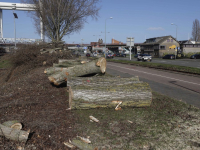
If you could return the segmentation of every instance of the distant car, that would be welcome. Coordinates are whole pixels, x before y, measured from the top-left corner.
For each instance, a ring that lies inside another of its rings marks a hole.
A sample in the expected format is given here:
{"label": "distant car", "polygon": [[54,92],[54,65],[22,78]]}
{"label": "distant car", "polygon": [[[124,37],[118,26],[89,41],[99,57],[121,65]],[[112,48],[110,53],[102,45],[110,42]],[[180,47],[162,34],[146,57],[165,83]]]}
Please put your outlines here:
{"label": "distant car", "polygon": [[191,56],[190,59],[200,59],[200,54],[195,54]]}
{"label": "distant car", "polygon": [[173,54],[168,54],[164,56],[163,59],[175,59],[175,55]]}
{"label": "distant car", "polygon": [[114,56],[114,54],[110,53],[106,54],[106,57],[109,58],[113,58]]}
{"label": "distant car", "polygon": [[152,56],[147,54],[139,54],[137,58],[138,61],[142,60],[143,61],[152,61]]}
{"label": "distant car", "polygon": [[118,53],[117,52],[116,57],[126,57],[126,54],[122,53]]}
{"label": "distant car", "polygon": [[91,56],[89,52],[88,54],[87,52],[86,57],[90,57]]}

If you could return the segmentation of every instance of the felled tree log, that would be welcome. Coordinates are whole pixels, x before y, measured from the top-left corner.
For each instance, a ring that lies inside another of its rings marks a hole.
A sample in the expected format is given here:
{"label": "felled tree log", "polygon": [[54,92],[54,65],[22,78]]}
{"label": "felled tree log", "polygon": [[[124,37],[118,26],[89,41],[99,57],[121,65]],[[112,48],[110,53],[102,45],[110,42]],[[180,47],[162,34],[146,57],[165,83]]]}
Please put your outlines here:
{"label": "felled tree log", "polygon": [[88,62],[90,61],[84,60],[65,60],[67,61],[58,62],[60,63],[56,64],[54,62],[53,67],[65,67],[63,68],[72,67],[76,65],[80,65]]}
{"label": "felled tree log", "polygon": [[149,106],[151,105],[152,97],[152,93],[149,84],[141,81],[139,81],[135,78],[115,78],[110,77],[106,78],[101,78],[103,79],[94,78],[93,80],[89,79],[82,79],[85,81],[80,82],[75,79],[69,80],[67,82],[69,94],[69,107],[72,109],[87,109],[103,107],[104,108],[114,108],[121,102],[120,106],[118,107],[144,107]]}
{"label": "felled tree log", "polygon": [[44,73],[46,73],[48,77],[49,75],[50,77],[50,75],[59,73],[65,70],[67,70],[67,68],[57,67],[50,67],[46,69],[45,69]]}
{"label": "felled tree log", "polygon": [[66,68],[75,66],[76,65],[80,65],[90,62],[87,60],[59,60],[58,64],[55,64],[54,62],[53,67],[48,67],[50,68],[45,69],[44,74],[45,72],[48,76],[56,73],[59,72],[66,70]]}
{"label": "felled tree log", "polygon": [[63,63],[64,63],[71,62],[69,63],[74,62],[78,62],[82,64],[89,62],[91,60],[82,58],[80,59],[72,59],[74,60],[70,59],[60,59],[58,60],[58,64]]}
{"label": "felled tree log", "polygon": [[100,58],[89,62],[82,65],[78,65],[71,67],[65,69],[60,72],[57,72],[49,76],[48,78],[52,84],[57,85],[57,86],[65,82],[66,82],[69,77],[77,77],[92,74],[100,74],[105,73],[106,69],[106,59],[103,57]]}
{"label": "felled tree log", "polygon": [[118,77],[114,76],[116,77],[101,76],[98,76],[94,77],[71,77],[70,80],[67,81],[67,86],[71,86],[72,87],[80,85],[91,86],[91,87],[96,86],[104,86],[104,87],[108,86],[112,84],[113,85],[123,85],[135,83],[139,83],[142,81],[139,81],[139,77],[138,76],[134,76],[130,78],[124,78]]}
{"label": "felled tree log", "polygon": [[30,131],[26,131],[15,129],[5,126],[1,124],[0,125],[0,135],[3,136],[4,136],[8,139],[14,140],[17,141],[21,141],[26,142],[28,138]]}
{"label": "felled tree log", "polygon": [[2,124],[2,125],[15,129],[21,130],[22,128],[22,124],[17,120],[13,120],[11,121],[7,121],[3,123]]}

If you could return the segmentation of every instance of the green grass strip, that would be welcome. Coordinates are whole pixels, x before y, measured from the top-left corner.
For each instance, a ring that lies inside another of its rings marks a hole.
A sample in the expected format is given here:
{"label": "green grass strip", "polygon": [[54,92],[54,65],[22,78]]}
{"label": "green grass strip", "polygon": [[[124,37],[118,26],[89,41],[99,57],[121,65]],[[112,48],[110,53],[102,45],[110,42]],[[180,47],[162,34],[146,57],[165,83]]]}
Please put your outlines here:
{"label": "green grass strip", "polygon": [[175,71],[187,73],[198,74],[200,75],[200,69],[191,67],[182,66],[167,64],[154,63],[150,62],[152,63],[144,62],[139,62],[124,60],[115,60],[111,59],[113,60],[109,59],[109,60],[107,59],[108,62],[112,62],[121,63],[129,64],[139,66],[152,68],[161,69],[173,71]]}

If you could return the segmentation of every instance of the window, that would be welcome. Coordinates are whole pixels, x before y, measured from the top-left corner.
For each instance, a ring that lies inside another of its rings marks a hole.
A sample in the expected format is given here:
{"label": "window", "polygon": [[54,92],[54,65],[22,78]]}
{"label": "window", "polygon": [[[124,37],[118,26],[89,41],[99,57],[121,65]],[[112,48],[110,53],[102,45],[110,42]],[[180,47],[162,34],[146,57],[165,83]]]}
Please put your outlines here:
{"label": "window", "polygon": [[172,44],[173,43],[173,39],[171,39]]}
{"label": "window", "polygon": [[160,46],[161,51],[162,50],[165,50],[165,46]]}
{"label": "window", "polygon": [[167,39],[167,42],[170,42],[170,39]]}

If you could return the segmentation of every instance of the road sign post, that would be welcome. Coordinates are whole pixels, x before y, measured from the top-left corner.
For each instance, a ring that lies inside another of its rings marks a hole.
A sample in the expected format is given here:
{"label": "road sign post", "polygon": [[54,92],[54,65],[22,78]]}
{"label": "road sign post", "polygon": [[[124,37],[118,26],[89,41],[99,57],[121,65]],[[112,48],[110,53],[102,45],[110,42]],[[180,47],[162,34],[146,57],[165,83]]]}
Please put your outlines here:
{"label": "road sign post", "polygon": [[129,47],[130,53],[130,61],[131,59],[131,50],[132,48],[131,47],[134,46],[134,38],[130,37],[128,38],[127,36],[126,44],[127,46],[131,46]]}

